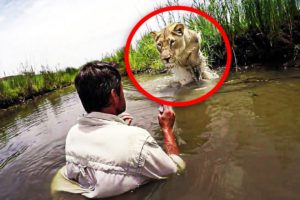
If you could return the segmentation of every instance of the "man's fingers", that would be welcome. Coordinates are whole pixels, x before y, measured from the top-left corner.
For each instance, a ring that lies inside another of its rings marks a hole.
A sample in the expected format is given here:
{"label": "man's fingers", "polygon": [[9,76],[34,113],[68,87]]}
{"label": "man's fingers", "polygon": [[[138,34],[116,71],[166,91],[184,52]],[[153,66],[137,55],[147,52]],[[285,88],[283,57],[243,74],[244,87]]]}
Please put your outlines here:
{"label": "man's fingers", "polygon": [[158,114],[158,120],[161,120],[162,116],[162,114]]}
{"label": "man's fingers", "polygon": [[128,120],[132,121],[134,119],[131,117],[127,117],[129,118],[124,117],[126,118],[120,118],[123,119],[125,121],[130,121]]}
{"label": "man's fingers", "polygon": [[119,117],[126,118],[134,118],[130,115],[123,115]]}
{"label": "man's fingers", "polygon": [[126,112],[122,113],[119,115],[119,119],[120,118],[124,121],[129,125],[132,123],[133,119],[133,117],[128,113],[124,113]]}
{"label": "man's fingers", "polygon": [[122,120],[126,122],[130,122],[130,124],[133,120],[133,118],[131,117],[124,117],[126,118],[121,118]]}
{"label": "man's fingers", "polygon": [[129,122],[127,122],[129,126],[132,122],[132,119],[128,119],[127,121]]}
{"label": "man's fingers", "polygon": [[120,118],[125,119],[133,119],[133,117],[128,113],[123,113],[119,115]]}
{"label": "man's fingers", "polygon": [[165,110],[169,110],[173,111],[172,107],[171,106],[163,105],[164,109]]}
{"label": "man's fingers", "polygon": [[129,118],[124,117],[120,118],[127,123],[129,125],[132,123],[133,119],[132,117],[127,117]]}
{"label": "man's fingers", "polygon": [[132,116],[128,113],[124,113],[126,112],[122,113],[118,116],[122,116],[120,117],[125,116]]}
{"label": "man's fingers", "polygon": [[163,105],[160,105],[158,109],[159,111],[159,113],[163,113],[164,112],[164,108]]}

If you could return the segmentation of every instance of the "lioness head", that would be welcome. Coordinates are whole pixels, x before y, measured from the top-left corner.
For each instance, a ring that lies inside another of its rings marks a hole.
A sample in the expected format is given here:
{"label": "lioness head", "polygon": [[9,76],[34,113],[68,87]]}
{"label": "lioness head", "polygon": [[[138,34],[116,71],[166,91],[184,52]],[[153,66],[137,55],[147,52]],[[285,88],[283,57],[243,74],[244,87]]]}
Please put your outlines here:
{"label": "lioness head", "polygon": [[156,43],[157,48],[160,53],[160,57],[163,63],[166,67],[173,67],[175,64],[178,57],[182,52],[185,48],[186,44],[185,43],[184,36],[185,26],[181,23],[173,23],[158,32],[152,32],[150,33],[154,39]]}

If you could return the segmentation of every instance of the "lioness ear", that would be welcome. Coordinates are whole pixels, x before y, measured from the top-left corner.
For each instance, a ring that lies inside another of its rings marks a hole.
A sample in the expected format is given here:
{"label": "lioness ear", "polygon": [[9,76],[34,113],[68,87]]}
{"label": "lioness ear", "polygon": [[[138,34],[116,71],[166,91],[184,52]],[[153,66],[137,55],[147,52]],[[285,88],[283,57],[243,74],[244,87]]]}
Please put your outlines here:
{"label": "lioness ear", "polygon": [[174,27],[173,31],[171,32],[177,35],[182,36],[184,32],[184,25],[181,23],[177,23]]}
{"label": "lioness ear", "polygon": [[157,34],[158,36],[157,32],[152,32],[154,31],[150,32],[150,34],[153,38],[155,41],[156,39]]}

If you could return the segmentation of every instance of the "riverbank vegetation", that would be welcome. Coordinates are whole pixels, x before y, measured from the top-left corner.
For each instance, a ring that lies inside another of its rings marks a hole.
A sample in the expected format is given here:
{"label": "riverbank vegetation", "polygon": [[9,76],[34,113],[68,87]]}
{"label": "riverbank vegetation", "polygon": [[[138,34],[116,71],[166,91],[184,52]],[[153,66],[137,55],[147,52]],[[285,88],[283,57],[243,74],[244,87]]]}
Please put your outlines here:
{"label": "riverbank vegetation", "polygon": [[[286,67],[299,65],[300,45],[300,19],[299,2],[296,0],[242,0],[238,1],[230,0],[207,0],[201,1],[197,0],[193,0],[191,4],[187,5],[204,11],[213,17],[222,25],[228,36],[232,46],[233,60],[232,69],[239,70],[241,66],[250,67],[254,63],[269,63],[271,67],[280,65]],[[7,77],[0,79],[0,108],[6,108],[11,105],[22,102],[26,100],[53,90],[72,84],[78,69],[70,68],[54,72],[44,68],[38,75],[31,70],[24,71],[21,75]],[[207,20],[200,16],[191,14],[180,16],[179,20],[185,24],[189,28],[201,32],[202,39],[201,44],[202,51],[208,58],[209,65],[214,68],[224,66],[226,54],[225,48],[221,37],[217,29]],[[148,73],[155,72],[157,73],[166,71],[159,58],[159,53],[156,48],[154,41],[149,33],[145,33],[136,43],[131,49],[129,57],[130,58],[131,68],[134,73]],[[124,49],[122,48],[110,54],[106,55],[101,59],[104,61],[119,63],[119,69],[122,74],[126,74],[124,59]],[[161,28],[170,23],[178,20],[171,11],[166,19],[161,15],[157,15],[157,21],[162,23]],[[179,0],[170,0],[167,5],[162,5],[161,7],[181,4]]]}
{"label": "riverbank vegetation", "polygon": [[36,74],[32,69],[27,71],[22,72],[22,74],[14,76],[5,77],[0,79],[0,108],[6,108],[17,103],[20,103],[39,95],[52,91],[59,88],[65,87],[72,84],[77,73],[79,69],[71,68],[66,68],[65,70],[61,70],[54,72],[44,69],[40,73]]}
{"label": "riverbank vegetation", "polygon": [[[239,1],[227,0],[206,0],[202,1],[194,0],[189,6],[203,10],[216,19],[222,26],[226,32],[232,45],[233,61],[233,69],[237,70],[242,66],[249,66],[254,63],[275,62],[281,63],[284,66],[296,66],[295,60],[299,58],[300,30],[300,21],[299,2],[296,0],[243,0]],[[198,15],[189,15],[181,16],[180,21],[186,24],[188,28],[201,32],[202,40],[201,46],[204,53],[208,58],[210,67],[218,67],[224,65],[226,52],[222,39],[217,29],[206,19]],[[130,57],[131,69],[136,72],[163,71],[163,66],[159,59],[159,54],[156,48],[153,40],[149,34],[144,34],[136,43],[135,48],[131,48]],[[171,11],[166,19],[161,15],[156,16],[159,20],[165,26],[170,23],[178,20]],[[122,48],[117,53],[106,57],[105,60],[116,61],[123,60],[117,56],[123,56]],[[179,0],[170,0],[167,5],[162,5],[161,7],[180,4]],[[121,63],[121,68],[124,68],[124,63]]]}

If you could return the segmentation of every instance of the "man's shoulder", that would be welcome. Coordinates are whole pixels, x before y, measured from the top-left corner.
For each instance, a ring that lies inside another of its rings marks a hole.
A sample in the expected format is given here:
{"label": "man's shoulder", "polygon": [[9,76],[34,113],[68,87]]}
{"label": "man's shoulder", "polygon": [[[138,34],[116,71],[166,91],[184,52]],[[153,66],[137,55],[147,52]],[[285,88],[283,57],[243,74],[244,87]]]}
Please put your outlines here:
{"label": "man's shoulder", "polygon": [[[121,127],[122,133],[119,134],[124,134],[131,138],[134,137],[137,139],[141,139],[145,140],[150,136],[152,135],[147,131],[147,130],[137,126],[135,126],[121,125]],[[117,129],[119,127],[113,127]]]}
{"label": "man's shoulder", "polygon": [[134,132],[140,133],[141,134],[150,135],[150,134],[147,130],[137,126],[129,126],[125,125],[126,128],[133,131]]}
{"label": "man's shoulder", "polygon": [[119,123],[112,124],[108,124],[104,126],[95,126],[91,128],[92,127],[81,127],[81,125],[77,123],[71,127],[68,133],[68,135],[72,135],[80,133],[85,133],[92,132],[94,135],[95,133],[98,135],[100,130],[102,134],[107,135],[122,137],[122,136],[127,137],[135,137],[138,139],[146,139],[151,135],[147,130],[137,126],[130,126],[125,124]]}
{"label": "man's shoulder", "polygon": [[[127,166],[130,159],[130,166],[136,166],[139,161],[140,155],[144,145],[151,137],[150,133],[146,130],[142,128],[135,126],[131,126],[120,124],[116,124],[114,125],[110,125],[99,127],[93,127],[85,128],[81,129],[80,125],[74,125],[70,130],[67,137],[66,142],[66,153],[68,161],[73,162],[72,159],[76,159],[80,161],[80,162],[92,160],[97,163],[108,164],[112,162],[116,163],[120,166]],[[91,164],[92,168],[100,169],[102,167],[100,165],[94,166],[94,164]]]}

